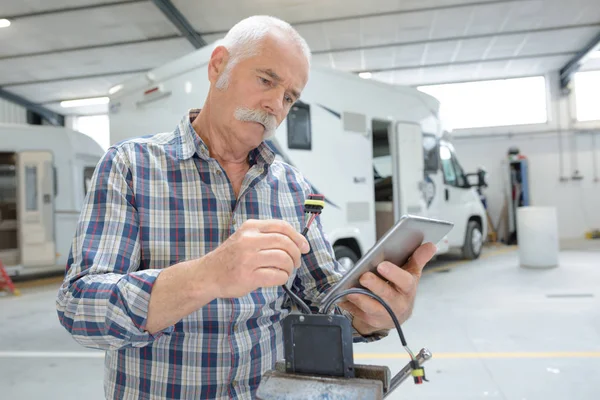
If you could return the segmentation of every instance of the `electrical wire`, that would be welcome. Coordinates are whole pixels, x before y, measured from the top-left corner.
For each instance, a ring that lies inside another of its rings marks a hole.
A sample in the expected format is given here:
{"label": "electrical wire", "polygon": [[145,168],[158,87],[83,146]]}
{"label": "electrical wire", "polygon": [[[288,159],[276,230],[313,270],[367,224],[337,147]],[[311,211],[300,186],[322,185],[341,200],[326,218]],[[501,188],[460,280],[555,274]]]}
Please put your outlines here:
{"label": "electrical wire", "polygon": [[312,214],[312,215],[303,231],[302,230],[302,235],[306,237],[306,235],[309,229],[311,224],[312,224],[315,219],[317,215],[318,214]]}
{"label": "electrical wire", "polygon": [[290,297],[302,310],[305,314],[312,314],[312,311],[306,303],[299,297],[289,289],[286,285],[281,285],[284,290]]}
{"label": "electrical wire", "polygon": [[[285,284],[281,286],[295,304],[300,307],[305,314],[312,314],[312,311],[308,305],[299,297],[289,289]],[[302,235],[305,237],[311,225],[315,219],[317,215],[316,213],[313,213],[311,217],[302,232]],[[306,215],[310,213],[306,213]]]}
{"label": "electrical wire", "polygon": [[362,294],[370,297],[379,302],[386,310],[392,319],[401,341],[402,345],[409,355],[412,361],[416,360],[415,356],[408,346],[399,322],[395,314],[389,305],[380,297],[369,291],[365,289],[357,288],[352,288],[341,292],[333,297],[326,303],[324,305],[322,309],[324,314],[328,314],[330,309],[334,304],[337,301],[343,297],[352,294]]}

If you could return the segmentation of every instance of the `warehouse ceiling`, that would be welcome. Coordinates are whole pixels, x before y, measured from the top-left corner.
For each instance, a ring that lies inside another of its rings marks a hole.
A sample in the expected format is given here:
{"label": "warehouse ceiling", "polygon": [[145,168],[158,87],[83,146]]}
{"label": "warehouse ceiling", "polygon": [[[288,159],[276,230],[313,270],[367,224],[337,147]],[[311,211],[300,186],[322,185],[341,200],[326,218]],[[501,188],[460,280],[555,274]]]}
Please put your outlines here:
{"label": "warehouse ceiling", "polygon": [[[75,109],[62,108],[59,101],[106,95],[110,87],[132,76],[187,54],[199,46],[222,37],[231,26],[244,17],[255,14],[269,14],[288,20],[305,37],[314,53],[314,64],[355,72],[372,72],[372,78],[396,84],[416,85],[537,75],[559,70],[600,37],[600,1],[595,0],[227,0],[0,0],[0,19],[7,18],[12,26],[0,30],[0,89],[60,114],[104,112],[107,106]],[[599,58],[586,62],[584,69],[600,69]]]}

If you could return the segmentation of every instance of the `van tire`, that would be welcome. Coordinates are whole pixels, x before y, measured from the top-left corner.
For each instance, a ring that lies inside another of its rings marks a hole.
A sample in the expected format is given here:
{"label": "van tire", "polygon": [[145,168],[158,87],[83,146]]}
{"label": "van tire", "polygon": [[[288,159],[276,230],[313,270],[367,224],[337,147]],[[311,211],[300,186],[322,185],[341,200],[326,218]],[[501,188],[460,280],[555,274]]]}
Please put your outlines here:
{"label": "van tire", "polygon": [[346,246],[342,245],[337,245],[333,247],[335,255],[336,260],[340,263],[345,271],[349,270],[351,268],[355,265],[358,260],[358,257],[353,250]]}
{"label": "van tire", "polygon": [[[467,229],[465,237],[465,241],[462,250],[463,258],[470,260],[478,259],[481,254],[483,243],[484,238],[483,237],[481,225],[476,221],[472,220],[468,222]],[[479,240],[479,243],[473,243]]]}

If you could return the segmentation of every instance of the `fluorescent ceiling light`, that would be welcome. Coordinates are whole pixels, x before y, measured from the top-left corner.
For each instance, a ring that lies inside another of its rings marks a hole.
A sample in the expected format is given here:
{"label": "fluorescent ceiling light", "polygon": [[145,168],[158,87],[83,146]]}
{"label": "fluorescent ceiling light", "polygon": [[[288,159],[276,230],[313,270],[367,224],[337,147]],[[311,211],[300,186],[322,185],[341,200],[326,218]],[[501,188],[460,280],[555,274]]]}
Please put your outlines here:
{"label": "fluorescent ceiling light", "polygon": [[65,108],[78,107],[108,104],[110,99],[107,97],[98,97],[96,98],[90,98],[73,100],[63,101],[60,103],[61,107]]}
{"label": "fluorescent ceiling light", "polygon": [[122,89],[123,88],[123,84],[119,84],[114,86],[109,89],[109,94],[111,95],[116,93]]}
{"label": "fluorescent ceiling light", "polygon": [[358,74],[360,78],[366,79],[370,79],[372,77],[372,73],[370,72],[361,72]]}
{"label": "fluorescent ceiling light", "polygon": [[10,26],[11,24],[11,22],[7,19],[0,19],[0,28],[5,28]]}

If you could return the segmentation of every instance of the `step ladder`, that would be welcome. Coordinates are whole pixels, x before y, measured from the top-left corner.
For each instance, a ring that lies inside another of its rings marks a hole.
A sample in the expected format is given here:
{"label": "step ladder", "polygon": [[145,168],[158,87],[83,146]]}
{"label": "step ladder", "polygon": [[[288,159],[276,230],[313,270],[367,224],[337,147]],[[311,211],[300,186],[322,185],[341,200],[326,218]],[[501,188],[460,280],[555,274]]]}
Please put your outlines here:
{"label": "step ladder", "polygon": [[20,295],[20,291],[15,286],[5,269],[4,265],[0,259],[0,290],[7,290],[13,294],[13,295],[18,296]]}

